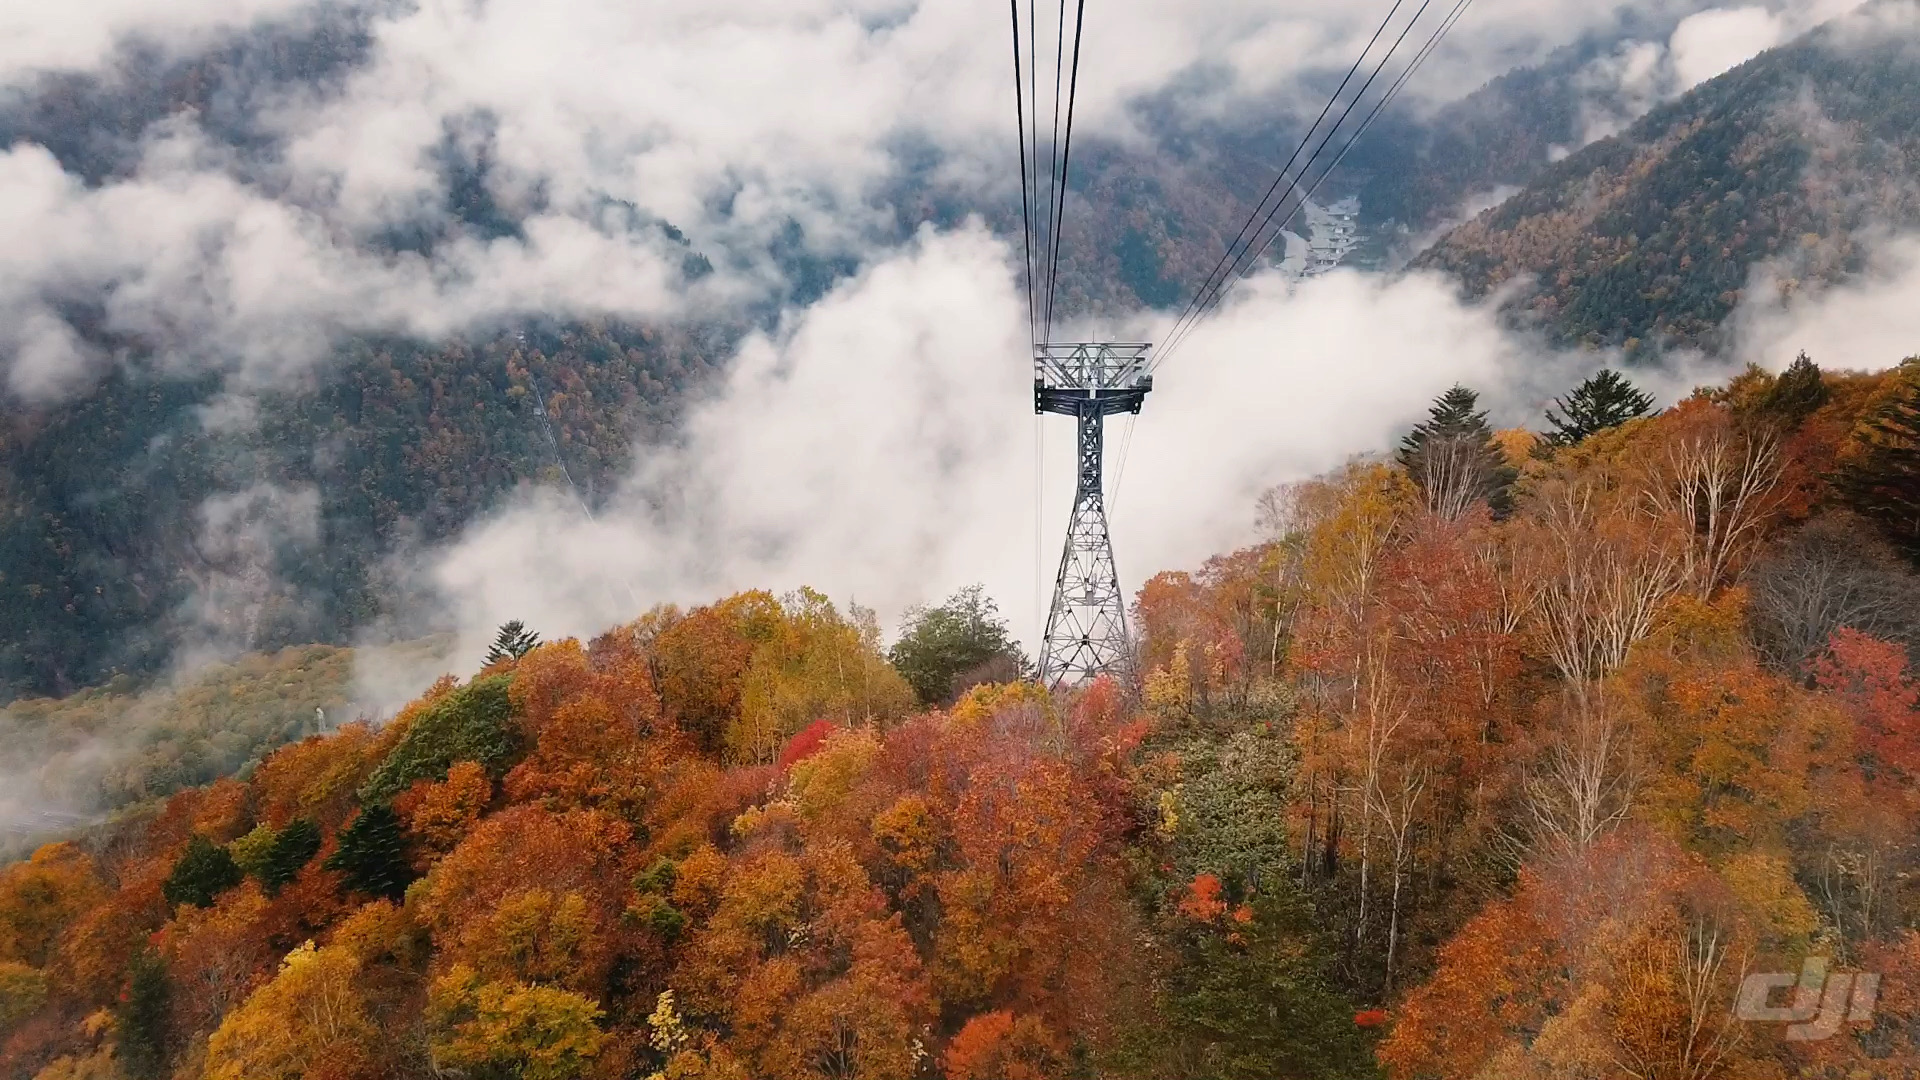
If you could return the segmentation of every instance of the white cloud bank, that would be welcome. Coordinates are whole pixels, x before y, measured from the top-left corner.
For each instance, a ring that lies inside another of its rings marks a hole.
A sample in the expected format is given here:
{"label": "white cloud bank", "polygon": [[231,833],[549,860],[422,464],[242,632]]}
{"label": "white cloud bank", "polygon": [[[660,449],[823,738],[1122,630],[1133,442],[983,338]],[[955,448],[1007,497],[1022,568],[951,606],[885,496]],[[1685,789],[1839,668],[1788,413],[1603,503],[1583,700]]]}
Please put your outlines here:
{"label": "white cloud bank", "polygon": [[1583,90],[1583,138],[1589,142],[1617,133],[1655,105],[1672,98],[1822,24],[1860,7],[1863,0],[1777,0],[1770,4],[1706,8],[1683,17],[1666,41],[1628,41],[1589,63],[1579,75]]}
{"label": "white cloud bank", "polygon": [[[498,623],[520,617],[549,635],[593,633],[660,601],[701,602],[740,588],[810,586],[878,609],[884,620],[981,580],[1032,643],[1072,492],[1072,424],[1055,416],[1045,425],[1045,510],[1036,530],[1036,431],[1022,301],[1010,272],[1012,252],[977,226],[948,233],[924,232],[910,251],[874,267],[741,351],[724,392],[690,418],[684,448],[643,463],[614,502],[592,521],[555,493],[537,495],[470,530],[431,570],[469,654]],[[1134,430],[1114,511],[1115,546],[1129,585],[1160,569],[1192,565],[1251,536],[1253,499],[1262,488],[1386,446],[1456,379],[1485,389],[1496,414],[1517,419],[1599,359],[1552,356],[1500,328],[1490,308],[1462,305],[1439,277],[1380,278],[1340,271],[1293,288],[1276,277],[1258,278],[1168,360]],[[1109,483],[1118,469],[1125,421],[1109,420]]]}
{"label": "white cloud bank", "polygon": [[132,38],[176,52],[200,46],[261,19],[284,15],[312,4],[313,0],[166,0],[67,0],[57,3],[18,0],[0,6],[0,87],[44,73],[96,69],[108,63],[117,49]]}
{"label": "white cloud bank", "polygon": [[526,222],[524,239],[458,239],[430,260],[413,254],[383,254],[342,241],[327,215],[265,196],[221,172],[195,167],[204,146],[190,128],[152,142],[146,163],[134,179],[88,188],[41,147],[23,142],[0,153],[0,299],[0,356],[10,353],[5,386],[20,397],[41,401],[76,387],[94,358],[58,310],[63,301],[97,305],[103,329],[142,340],[180,367],[218,366],[253,380],[276,378],[321,358],[336,327],[443,335],[472,323],[528,311],[655,316],[678,308],[677,258],[658,235],[603,232],[574,217],[538,214]]}
{"label": "white cloud bank", "polygon": [[1888,238],[1874,247],[1868,268],[1844,286],[1813,292],[1783,289],[1781,277],[1770,268],[1761,268],[1732,320],[1737,352],[1743,359],[1779,371],[1802,351],[1825,367],[1876,370],[1920,354],[1920,234]]}
{"label": "white cloud bank", "polygon": [[[1005,244],[975,225],[945,234],[925,229],[910,250],[876,265],[741,350],[724,391],[694,412],[681,447],[643,462],[596,520],[554,491],[530,495],[431,556],[427,572],[463,638],[456,655],[476,655],[494,625],[521,617],[551,636],[592,634],[660,602],[701,603],[741,588],[813,588],[875,608],[890,628],[904,610],[982,581],[1029,644],[1037,641],[1072,493],[1072,424],[1060,416],[1044,419],[1045,461],[1037,467],[1023,311]],[[1127,590],[1161,569],[1188,568],[1253,537],[1253,501],[1267,486],[1324,472],[1356,454],[1385,452],[1454,381],[1480,389],[1496,423],[1540,425],[1540,406],[1616,356],[1588,351],[1559,353],[1500,324],[1496,303],[1463,304],[1449,281],[1428,274],[1392,278],[1340,271],[1293,286],[1274,274],[1252,278],[1166,362],[1128,440],[1124,417],[1107,422],[1110,491],[1126,444],[1124,478],[1111,500],[1117,557]],[[1830,367],[1881,369],[1920,349],[1920,237],[1890,242],[1878,267],[1855,284],[1787,302],[1754,300],[1739,311],[1732,357],[1633,376],[1666,403],[1751,361],[1778,371],[1802,348]],[[1073,328],[1091,334],[1163,336],[1165,325]],[[1044,507],[1036,520],[1036,478],[1044,484]]]}

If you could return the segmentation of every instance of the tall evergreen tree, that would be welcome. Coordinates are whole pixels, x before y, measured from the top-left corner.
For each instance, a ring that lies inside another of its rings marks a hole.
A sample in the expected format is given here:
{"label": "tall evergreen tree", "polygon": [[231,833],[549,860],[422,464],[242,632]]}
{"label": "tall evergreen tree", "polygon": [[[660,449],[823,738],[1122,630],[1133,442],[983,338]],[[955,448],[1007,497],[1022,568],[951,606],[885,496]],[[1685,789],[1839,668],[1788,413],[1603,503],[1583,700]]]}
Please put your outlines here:
{"label": "tall evergreen tree", "polygon": [[219,894],[239,884],[243,876],[242,870],[225,848],[214,844],[202,835],[196,833],[191,839],[186,850],[175,863],[162,887],[164,899],[173,904],[189,904],[199,907],[209,907]]}
{"label": "tall evergreen tree", "polygon": [[1892,395],[1861,421],[1853,436],[1857,450],[1841,469],[1837,485],[1854,510],[1876,524],[1891,543],[1915,560],[1920,560],[1920,356],[1905,361],[1888,377],[1896,381]]}
{"label": "tall evergreen tree", "polygon": [[1448,519],[1457,518],[1476,502],[1485,500],[1497,516],[1504,516],[1511,508],[1511,486],[1517,476],[1494,439],[1484,411],[1476,411],[1477,392],[1457,383],[1433,401],[1427,421],[1418,425],[1403,439],[1397,458],[1426,498],[1429,510]]}
{"label": "tall evergreen tree", "polygon": [[273,895],[282,887],[291,882],[320,849],[323,840],[320,831],[314,823],[305,819],[296,819],[278,834],[261,861],[259,877],[268,895]]}
{"label": "tall evergreen tree", "polygon": [[1796,427],[1828,401],[1831,395],[1824,381],[1821,369],[1802,351],[1792,363],[1774,381],[1760,402],[1760,410],[1791,428]]}
{"label": "tall evergreen tree", "polygon": [[517,661],[541,643],[540,635],[527,628],[521,620],[512,620],[502,625],[484,657],[485,663],[489,665],[511,659]]}
{"label": "tall evergreen tree", "polygon": [[405,836],[399,819],[389,805],[381,803],[365,808],[339,836],[339,847],[324,865],[325,869],[343,872],[347,888],[377,897],[398,900],[403,897],[413,874],[406,852]]}
{"label": "tall evergreen tree", "polygon": [[1594,434],[1646,414],[1653,406],[1653,398],[1640,390],[1619,373],[1604,368],[1588,378],[1562,398],[1554,399],[1560,415],[1550,408],[1546,411],[1546,418],[1553,428],[1546,436],[1553,445],[1573,445]]}
{"label": "tall evergreen tree", "polygon": [[149,948],[134,956],[130,965],[128,989],[117,1010],[115,1030],[119,1058],[127,1074],[136,1080],[154,1080],[167,1075],[170,1054],[168,1021],[170,988],[164,961]]}

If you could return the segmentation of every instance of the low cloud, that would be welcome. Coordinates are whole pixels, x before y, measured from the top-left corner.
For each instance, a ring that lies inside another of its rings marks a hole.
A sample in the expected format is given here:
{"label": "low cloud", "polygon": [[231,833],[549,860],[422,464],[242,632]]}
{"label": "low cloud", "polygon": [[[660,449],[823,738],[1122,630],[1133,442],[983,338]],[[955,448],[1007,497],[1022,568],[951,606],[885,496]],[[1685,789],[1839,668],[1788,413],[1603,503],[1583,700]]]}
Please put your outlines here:
{"label": "low cloud", "polygon": [[27,400],[44,400],[77,387],[94,357],[63,312],[80,310],[98,336],[134,341],[155,353],[163,366],[192,372],[224,369],[245,384],[281,380],[326,357],[334,334],[344,331],[397,332],[436,338],[471,324],[526,313],[652,317],[678,311],[687,300],[679,275],[683,253],[655,232],[615,233],[567,216],[537,215],[524,222],[523,237],[458,239],[430,259],[411,253],[382,253],[344,241],[327,216],[261,194],[223,173],[199,167],[200,136],[181,126],[152,142],[145,165],[133,177],[91,188],[64,170],[48,151],[28,143],[0,152],[0,229],[10,241],[0,252],[0,325],[9,326],[11,357],[0,352],[7,388]]}
{"label": "low cloud", "polygon": [[[1023,304],[1012,275],[1013,252],[977,225],[950,232],[924,231],[909,251],[874,267],[741,350],[723,392],[691,415],[682,447],[644,461],[608,507],[591,519],[560,492],[533,493],[432,557],[429,573],[470,655],[500,622],[520,617],[550,636],[593,633],[661,602],[698,603],[736,589],[813,587],[878,610],[883,620],[982,580],[1030,644],[1035,640],[1071,498],[1073,427],[1062,418],[1032,416]],[[1455,380],[1480,388],[1499,423],[1537,422],[1537,406],[1606,359],[1589,353],[1560,355],[1502,327],[1492,306],[1462,304],[1448,281],[1427,275],[1387,278],[1340,271],[1296,285],[1275,274],[1256,278],[1170,357],[1138,422],[1115,418],[1107,428],[1117,554],[1129,588],[1159,569],[1192,565],[1253,536],[1252,502],[1264,487],[1330,469],[1351,455],[1384,450]],[[1159,336],[1165,325],[1071,327],[1072,335]]]}
{"label": "low cloud", "polygon": [[1798,0],[1794,2],[1710,8],[1685,15],[1664,41],[1628,40],[1585,65],[1578,77],[1582,92],[1582,134],[1587,143],[1617,133],[1658,104],[1681,95],[1692,88],[1861,5],[1862,0]]}
{"label": "low cloud", "polygon": [[212,496],[201,503],[199,529],[192,556],[181,569],[192,590],[178,614],[182,625],[176,663],[184,670],[259,647],[270,624],[296,614],[300,606],[298,595],[282,578],[283,562],[312,555],[320,537],[320,498],[313,487],[286,488],[262,482],[242,490]]}
{"label": "low cloud", "polygon": [[1829,288],[1804,287],[1777,264],[1762,266],[1755,274],[1730,324],[1738,357],[1774,371],[1783,368],[1802,351],[1826,368],[1878,370],[1920,353],[1920,233],[1888,237],[1871,247],[1866,269],[1847,283]]}
{"label": "low cloud", "polygon": [[16,3],[0,6],[0,87],[44,73],[94,69],[107,65],[130,40],[176,53],[206,45],[257,21],[283,15],[310,5],[314,0],[172,0],[158,5],[147,0],[82,0],[66,3]]}
{"label": "low cloud", "polygon": [[1788,18],[1759,6],[1717,9],[1692,15],[1680,23],[1669,41],[1669,61],[1672,67],[1675,87],[1682,91],[1727,71],[1792,36],[1793,31]]}

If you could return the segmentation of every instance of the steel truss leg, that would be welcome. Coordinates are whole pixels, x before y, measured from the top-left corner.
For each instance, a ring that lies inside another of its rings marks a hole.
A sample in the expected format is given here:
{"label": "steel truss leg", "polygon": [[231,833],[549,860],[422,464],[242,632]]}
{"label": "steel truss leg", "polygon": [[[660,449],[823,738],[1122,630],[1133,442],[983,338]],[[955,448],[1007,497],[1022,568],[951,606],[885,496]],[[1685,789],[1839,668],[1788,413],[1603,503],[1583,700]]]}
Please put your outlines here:
{"label": "steel truss leg", "polygon": [[1049,686],[1077,683],[1106,673],[1130,682],[1133,658],[1126,631],[1124,597],[1119,586],[1103,498],[1103,420],[1099,402],[1090,399],[1078,408],[1078,478],[1076,495],[1046,628],[1040,668],[1042,682]]}

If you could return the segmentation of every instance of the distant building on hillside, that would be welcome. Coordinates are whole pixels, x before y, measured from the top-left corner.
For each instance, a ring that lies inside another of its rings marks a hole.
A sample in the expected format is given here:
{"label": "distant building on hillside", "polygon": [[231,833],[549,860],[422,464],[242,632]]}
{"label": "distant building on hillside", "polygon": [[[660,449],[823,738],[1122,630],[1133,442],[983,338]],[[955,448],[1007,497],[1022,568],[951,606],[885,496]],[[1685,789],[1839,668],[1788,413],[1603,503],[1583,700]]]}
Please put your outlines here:
{"label": "distant building on hillside", "polygon": [[1358,221],[1360,206],[1357,196],[1348,196],[1326,206],[1308,199],[1295,219],[1305,235],[1289,231],[1285,233],[1286,252],[1280,263],[1282,271],[1299,279],[1321,275],[1342,264],[1358,246],[1362,238]]}
{"label": "distant building on hillside", "polygon": [[1323,207],[1309,200],[1302,212],[1308,223],[1308,253],[1305,274],[1310,277],[1324,273],[1340,265],[1360,243],[1358,219],[1360,205],[1357,196],[1348,196],[1328,206]]}

